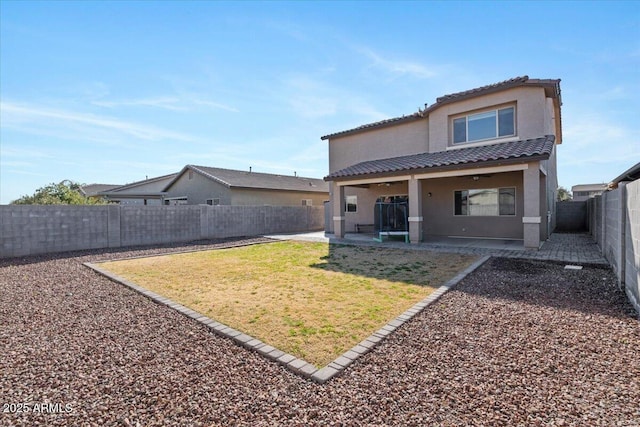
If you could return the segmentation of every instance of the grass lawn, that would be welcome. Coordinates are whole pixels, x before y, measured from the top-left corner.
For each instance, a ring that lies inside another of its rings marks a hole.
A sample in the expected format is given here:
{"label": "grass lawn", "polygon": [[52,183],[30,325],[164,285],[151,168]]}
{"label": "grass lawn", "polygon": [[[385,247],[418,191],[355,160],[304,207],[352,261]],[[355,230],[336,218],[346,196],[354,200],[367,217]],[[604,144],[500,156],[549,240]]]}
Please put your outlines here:
{"label": "grass lawn", "polygon": [[472,256],[386,248],[286,241],[241,247],[101,263],[104,268],[142,286],[320,367],[325,365],[430,293],[476,259]]}

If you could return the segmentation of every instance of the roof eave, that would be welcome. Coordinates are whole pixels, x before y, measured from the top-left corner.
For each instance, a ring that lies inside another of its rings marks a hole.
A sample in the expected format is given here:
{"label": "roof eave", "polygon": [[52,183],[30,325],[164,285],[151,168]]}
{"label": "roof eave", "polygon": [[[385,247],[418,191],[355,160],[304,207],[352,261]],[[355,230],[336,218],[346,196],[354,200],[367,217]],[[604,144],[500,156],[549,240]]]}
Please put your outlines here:
{"label": "roof eave", "polygon": [[406,175],[407,173],[416,174],[455,170],[474,169],[482,167],[493,166],[507,165],[525,163],[549,159],[550,154],[540,154],[531,156],[525,156],[509,159],[502,159],[463,163],[451,165],[438,166],[423,168],[405,169],[387,172],[362,174],[358,175],[353,175],[342,177],[334,177],[328,176],[324,178],[325,181],[344,182],[344,181],[357,180],[371,178],[380,178],[391,177],[399,175]]}
{"label": "roof eave", "polygon": [[639,162],[612,180],[609,184],[609,186],[617,186],[621,182],[627,180],[631,180],[629,181],[640,179],[640,162]]}
{"label": "roof eave", "polygon": [[365,125],[355,128],[326,135],[321,137],[321,140],[327,140],[332,138],[341,137],[383,128],[420,120],[424,119],[427,115],[415,113],[410,115],[370,124],[371,125]]}
{"label": "roof eave", "polygon": [[248,190],[278,191],[297,192],[303,193],[312,192],[322,193],[326,193],[330,190],[319,189],[316,187],[311,187],[307,190],[308,189],[296,189],[278,188],[274,188],[255,186],[257,187],[251,186],[252,187],[244,186],[232,186],[233,189]]}

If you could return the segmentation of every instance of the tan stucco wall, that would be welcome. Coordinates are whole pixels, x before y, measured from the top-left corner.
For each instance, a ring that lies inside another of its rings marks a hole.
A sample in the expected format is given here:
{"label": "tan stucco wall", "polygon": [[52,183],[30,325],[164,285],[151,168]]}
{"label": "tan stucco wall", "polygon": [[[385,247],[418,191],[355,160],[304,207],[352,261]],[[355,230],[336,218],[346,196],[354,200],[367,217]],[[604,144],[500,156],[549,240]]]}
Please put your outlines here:
{"label": "tan stucco wall", "polygon": [[312,206],[323,206],[324,201],[329,200],[329,193],[307,192],[280,191],[276,190],[266,190],[244,189],[233,188],[231,192],[231,204],[237,206],[241,205],[248,206],[260,206],[264,205],[279,206],[302,206],[302,199],[312,199]]}
{"label": "tan stucco wall", "polygon": [[451,138],[452,116],[468,113],[493,107],[507,106],[512,104],[516,105],[516,136],[467,144],[460,144],[455,147],[460,147],[501,142],[513,140],[538,138],[548,134],[555,134],[555,116],[552,99],[546,97],[543,87],[518,87],[500,92],[445,105],[431,112],[427,118],[416,121],[358,133],[341,137],[334,137],[329,140],[329,173],[333,172],[361,162],[420,153],[445,151],[448,147],[452,147]]}
{"label": "tan stucco wall", "polygon": [[329,142],[329,157],[330,173],[361,162],[413,154],[428,152],[428,124],[426,118],[416,121],[380,129],[362,132],[347,136],[331,138]]}
{"label": "tan stucco wall", "polygon": [[191,180],[188,179],[189,175],[189,171],[184,172],[177,181],[168,189],[166,198],[187,196],[187,204],[205,204],[207,199],[220,198],[220,204],[225,205],[231,204],[231,195],[230,191],[226,186],[217,183],[195,172],[194,172]]}
{"label": "tan stucco wall", "polygon": [[[463,177],[430,179],[423,181],[422,189],[424,221],[423,225],[424,235],[472,237],[507,238],[523,239],[522,219],[523,215],[523,185],[522,172],[495,173],[492,177],[481,177],[478,181],[474,181],[471,176]],[[454,190],[460,190],[492,188],[516,187],[516,216],[489,216],[479,217],[454,215]],[[430,192],[432,197],[427,197]]]}
{"label": "tan stucco wall", "polygon": [[[429,114],[429,152],[445,151],[448,146],[452,146],[451,139],[451,116],[488,108],[516,103],[516,136],[492,140],[484,143],[494,143],[511,140],[537,138],[545,135],[554,133],[546,119],[550,115],[549,108],[543,88],[531,87],[519,87],[484,96],[442,106]],[[456,146],[465,146],[465,144],[460,144]]]}
{"label": "tan stucco wall", "polygon": [[371,184],[369,189],[353,187],[345,187],[345,196],[352,195],[357,195],[357,212],[345,212],[345,229],[347,233],[356,232],[356,224],[374,224],[374,208],[377,198],[381,196],[408,195],[408,186],[406,181],[404,182],[397,182],[390,186]]}
{"label": "tan stucco wall", "polygon": [[198,204],[206,204],[207,199],[220,198],[220,205],[228,205],[261,206],[265,205],[276,206],[302,206],[302,199],[312,199],[312,206],[322,206],[324,201],[329,199],[329,193],[315,192],[306,192],[233,188],[231,189],[194,172],[192,180],[188,180],[188,170],[169,188],[167,198],[187,196],[187,204],[191,205]]}

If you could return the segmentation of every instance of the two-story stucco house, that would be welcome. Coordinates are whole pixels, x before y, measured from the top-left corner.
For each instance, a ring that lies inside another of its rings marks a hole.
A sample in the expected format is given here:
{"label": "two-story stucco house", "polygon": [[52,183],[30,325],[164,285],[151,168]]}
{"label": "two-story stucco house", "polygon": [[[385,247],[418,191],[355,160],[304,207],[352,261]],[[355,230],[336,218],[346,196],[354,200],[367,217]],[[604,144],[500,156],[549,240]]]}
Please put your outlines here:
{"label": "two-story stucco house", "polygon": [[324,179],[331,183],[330,192],[333,232],[337,236],[356,231],[358,224],[375,224],[381,211],[377,205],[382,200],[399,200],[406,204],[407,214],[406,228],[411,242],[421,242],[432,236],[514,239],[522,239],[526,248],[537,249],[553,230],[557,183],[556,166],[556,146],[562,142],[560,79],[533,79],[523,76],[498,83],[440,97],[435,103],[416,113],[362,126],[321,137],[329,144],[329,175]]}

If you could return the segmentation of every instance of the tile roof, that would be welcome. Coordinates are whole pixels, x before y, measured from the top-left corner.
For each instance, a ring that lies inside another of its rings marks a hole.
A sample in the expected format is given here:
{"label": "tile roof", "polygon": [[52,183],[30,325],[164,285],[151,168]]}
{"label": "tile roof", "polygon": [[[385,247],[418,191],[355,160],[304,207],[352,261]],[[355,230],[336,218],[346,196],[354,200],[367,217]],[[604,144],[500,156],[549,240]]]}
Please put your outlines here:
{"label": "tile roof", "polygon": [[426,153],[362,162],[332,173],[324,179],[328,181],[361,176],[385,174],[390,175],[396,173],[429,169],[434,168],[438,169],[453,168],[457,166],[477,165],[488,162],[497,162],[508,163],[535,158],[548,158],[553,150],[555,138],[552,134],[541,138],[515,141],[489,145],[470,147],[431,153]]}
{"label": "tile roof", "polygon": [[430,112],[446,104],[505,90],[515,87],[526,86],[531,86],[544,87],[547,97],[557,97],[561,105],[560,94],[559,79],[531,79],[525,75],[500,82],[464,91],[446,95],[437,98],[436,103],[424,109],[412,114],[371,123],[347,130],[338,132],[320,137],[323,140],[339,136],[343,136],[367,130],[371,130],[405,122],[419,120],[428,116]]}
{"label": "tile roof", "polygon": [[436,104],[441,104],[447,101],[456,101],[462,99],[464,99],[481,94],[489,93],[493,91],[502,90],[512,87],[521,86],[529,80],[529,76],[523,76],[517,77],[500,82],[476,88],[442,96],[436,99]]}
{"label": "tile roof", "polygon": [[[230,188],[247,188],[296,191],[313,192],[320,192],[329,193],[329,184],[321,179],[262,173],[250,171],[243,171],[201,166],[187,165],[180,174],[190,169],[212,180],[222,184]],[[173,182],[168,184],[165,190],[171,186]]]}
{"label": "tile roof", "polygon": [[363,125],[348,130],[335,133],[329,135],[321,136],[322,141],[331,137],[354,133],[364,130],[377,128],[384,127],[390,124],[397,124],[412,121],[419,120],[425,117],[422,111],[417,112],[409,115],[405,115],[398,117],[387,119],[376,122]]}

